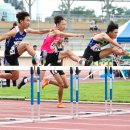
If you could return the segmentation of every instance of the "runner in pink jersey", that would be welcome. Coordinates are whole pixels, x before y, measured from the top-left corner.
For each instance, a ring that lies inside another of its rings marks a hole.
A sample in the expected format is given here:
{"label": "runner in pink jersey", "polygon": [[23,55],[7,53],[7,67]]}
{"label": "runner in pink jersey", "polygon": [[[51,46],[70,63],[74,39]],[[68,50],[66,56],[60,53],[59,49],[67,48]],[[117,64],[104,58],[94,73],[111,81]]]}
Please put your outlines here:
{"label": "runner in pink jersey", "polygon": [[56,43],[60,38],[61,37],[66,37],[64,36],[71,37],[82,37],[83,39],[84,35],[85,34],[80,34],[68,33],[64,32],[64,31],[66,27],[66,23],[65,19],[61,16],[56,16],[54,19],[54,21],[56,25],[56,27],[54,31],[49,33],[45,39],[42,45],[41,49],[41,53],[43,56],[43,52],[46,51],[47,53],[46,61],[45,66],[48,66],[46,65],[53,63],[51,64],[57,63],[58,60],[61,60],[67,57],[68,57],[74,61],[78,62],[81,65],[85,65],[87,66],[91,64],[92,60],[92,58],[91,58],[88,60],[84,60],[80,58],[80,57],[76,55],[70,50],[63,51],[57,52],[54,50],[58,47],[56,47]]}
{"label": "runner in pink jersey", "polygon": [[[73,56],[77,58],[77,60],[81,60],[81,64],[82,64],[82,60],[77,56],[72,53],[72,51],[68,50],[67,51],[63,51],[63,46],[61,50],[62,43],[63,42],[62,39],[64,39],[65,36],[69,36],[82,37],[85,35],[81,34],[66,33],[62,31],[66,28],[64,28],[65,22],[62,16],[56,16],[54,20],[56,25],[56,30],[53,32],[48,34],[46,38],[45,38],[41,47],[41,52],[44,52],[45,49],[48,54],[47,54],[45,66],[47,66],[49,63],[52,66],[62,66],[62,60],[64,57],[68,57]],[[57,106],[58,108],[62,108],[65,107],[63,103],[62,102],[63,91],[64,89],[69,87],[68,82],[68,81],[64,72],[62,71],[64,70],[51,70],[51,72],[53,75],[55,79],[56,80],[50,80],[47,78],[44,79],[42,84],[42,88],[44,88],[46,85],[51,84],[58,86],[58,102]],[[60,43],[61,45],[59,45]],[[90,61],[89,63],[91,63]]]}
{"label": "runner in pink jersey", "polygon": [[[46,78],[43,80],[42,88],[43,88],[49,84],[52,84],[56,86],[57,88],[58,86],[58,102],[57,107],[59,108],[63,108],[65,107],[62,101],[63,93],[64,89],[68,88],[69,87],[69,83],[67,79],[66,75],[63,70],[50,70],[50,71],[53,76],[55,80],[50,79]],[[62,43],[64,40],[64,38],[61,38],[57,43],[57,51],[63,51],[64,49],[64,45],[63,47]],[[62,66],[62,60],[58,60],[56,64],[51,64],[51,66]]]}

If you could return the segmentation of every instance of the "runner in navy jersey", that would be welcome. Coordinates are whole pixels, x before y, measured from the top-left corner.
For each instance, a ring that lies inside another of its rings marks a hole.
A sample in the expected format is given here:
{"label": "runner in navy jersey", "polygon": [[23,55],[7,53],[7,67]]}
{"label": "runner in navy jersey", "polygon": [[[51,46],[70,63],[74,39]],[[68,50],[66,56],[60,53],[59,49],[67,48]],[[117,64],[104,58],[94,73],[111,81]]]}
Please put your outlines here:
{"label": "runner in navy jersey", "polygon": [[117,38],[118,28],[118,24],[117,24],[112,21],[111,21],[108,26],[107,28],[107,32],[105,34],[104,32],[97,34],[91,39],[84,52],[83,57],[84,58],[88,59],[91,56],[93,56],[93,61],[97,61],[111,54],[122,55],[126,55],[130,56],[130,53],[125,51],[125,50],[120,44],[115,41],[116,36]]}
{"label": "runner in navy jersey", "polygon": [[[29,28],[30,22],[30,18],[29,13],[22,11],[24,12],[19,12],[16,16],[18,20],[18,26],[17,26],[8,32],[0,36],[0,41],[6,40],[6,41],[5,50],[5,57],[8,63],[12,66],[18,66],[19,64],[18,59],[23,53],[27,51],[32,57],[33,55],[36,60],[40,60],[42,57],[43,56],[38,56],[35,51],[31,48],[29,43],[26,43],[22,42],[24,38],[25,38],[27,33],[38,34],[44,34],[50,32],[50,30],[34,30]],[[16,80],[19,78],[19,72],[18,70],[14,70],[10,72],[12,73],[0,73],[0,78]],[[7,40],[5,39],[9,39]]]}

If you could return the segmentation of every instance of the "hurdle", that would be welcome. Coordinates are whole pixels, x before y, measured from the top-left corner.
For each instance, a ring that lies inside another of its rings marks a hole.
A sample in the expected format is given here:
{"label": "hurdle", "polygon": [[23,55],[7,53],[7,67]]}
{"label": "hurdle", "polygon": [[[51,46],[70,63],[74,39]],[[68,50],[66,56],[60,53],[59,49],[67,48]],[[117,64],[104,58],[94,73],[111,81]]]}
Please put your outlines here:
{"label": "hurdle", "polygon": [[[31,83],[30,85],[31,87],[31,92],[30,90],[31,94],[31,117],[33,121],[35,120],[34,109],[34,70],[35,68],[34,67],[36,66],[30,68],[31,80],[30,84]],[[41,68],[37,67],[37,118],[40,119],[40,69]]]}
{"label": "hurdle", "polygon": [[[72,66],[74,67],[66,66],[62,67],[64,66],[58,66],[57,68],[52,66],[47,67],[45,66],[40,66],[40,68],[39,66],[40,70],[55,70],[53,69],[58,70],[62,70],[60,69],[65,70],[69,70],[70,68],[70,112],[71,112],[70,116],[63,115],[58,117],[58,115],[52,115],[57,117],[53,118],[54,119],[39,119],[42,121],[52,120],[67,119],[77,118],[80,117],[79,114],[78,110],[79,106],[79,69],[83,70],[87,70],[85,69],[89,70],[90,68],[92,69],[92,67],[87,66],[89,67],[86,67],[82,66],[78,67]],[[74,114],[75,107],[74,109],[74,100],[73,95],[74,97],[73,91],[74,87],[73,87],[74,85],[73,84],[74,80],[73,82],[74,78],[73,73],[74,69],[76,72],[76,110]],[[93,67],[94,68],[93,69],[97,70],[95,69],[100,69],[98,70],[103,69],[103,71],[105,67],[103,66],[104,67],[96,68],[98,67]],[[37,121],[37,120],[38,119],[34,120]]]}
{"label": "hurdle", "polygon": [[[83,67],[76,67],[76,109],[75,116],[73,117],[78,118],[79,116],[79,118],[98,116],[103,116],[108,115],[108,101],[107,103],[108,99],[108,93],[107,95],[108,91],[108,78],[107,67],[103,66],[100,66],[100,69],[101,70],[104,70],[105,75],[104,82],[104,98],[105,104],[104,109],[105,107],[104,112],[90,112],[92,111],[86,112],[81,112],[77,111],[79,110],[79,86],[80,88],[79,83],[79,70],[84,70],[84,69]],[[99,71],[99,68],[96,66],[87,66],[89,67],[85,67],[85,71],[86,70],[90,70],[90,69],[92,70],[93,68],[94,72],[95,72]]]}
{"label": "hurdle", "polygon": [[[113,70],[121,70],[128,69],[129,71],[130,67],[128,66],[116,66],[112,67],[106,67],[101,69],[105,69],[105,77],[104,81],[105,79],[104,90],[104,94],[105,108],[105,112],[97,112],[93,113],[95,112],[91,112],[90,111],[91,115],[80,115],[80,113],[78,113],[78,97],[79,99],[77,92],[78,88],[77,90],[78,82],[76,85],[76,112],[75,117],[87,117],[98,116],[102,116],[114,114],[123,114],[130,113],[130,111],[116,110],[116,111],[112,109],[113,101],[112,103],[113,97]],[[110,86],[110,100],[108,103],[108,78],[110,78],[110,82],[109,80]],[[110,70],[110,77],[108,77],[108,70]],[[95,67],[89,67],[89,68],[93,69],[91,68],[95,69]],[[110,106],[108,109],[109,104]],[[76,79],[77,81],[77,76]],[[88,69],[87,67],[86,69]],[[77,67],[76,68],[77,70]],[[80,70],[80,67],[79,68]]]}
{"label": "hurdle", "polygon": [[[33,122],[34,114],[33,116],[34,106],[34,95],[31,95],[31,101],[30,99],[31,105],[31,118],[28,117],[28,118],[23,117],[19,118],[12,117],[0,118],[0,120],[2,120],[0,123],[0,125],[17,124],[18,123],[29,123]],[[21,66],[23,67],[19,66],[0,66],[0,70],[24,70],[29,71],[30,70],[31,77],[32,81],[33,81],[34,77],[33,72],[33,67],[27,66]],[[31,82],[31,86],[35,87],[34,86],[34,82],[33,82]],[[29,93],[33,93],[33,89],[34,91],[33,87],[30,91],[32,91]]]}
{"label": "hurdle", "polygon": [[[116,103],[115,103],[112,102],[113,98],[113,79],[114,81],[113,74],[113,70],[122,70],[120,71],[126,70],[130,70],[130,66],[112,66],[108,69],[110,69],[110,104],[109,102],[110,106],[109,113],[111,115],[126,114],[130,113],[130,110],[119,109],[115,109],[114,110],[113,105],[116,105]],[[117,105],[118,104],[120,103],[117,103]]]}

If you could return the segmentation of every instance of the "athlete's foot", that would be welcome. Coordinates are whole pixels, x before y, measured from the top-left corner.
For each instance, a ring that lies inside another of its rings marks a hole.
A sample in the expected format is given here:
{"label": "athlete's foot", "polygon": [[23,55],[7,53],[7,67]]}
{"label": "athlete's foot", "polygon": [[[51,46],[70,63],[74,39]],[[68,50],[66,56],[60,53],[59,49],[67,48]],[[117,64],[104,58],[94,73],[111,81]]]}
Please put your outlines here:
{"label": "athlete's foot", "polygon": [[90,66],[93,61],[93,56],[90,56],[89,59],[88,58],[85,62],[85,66]]}
{"label": "athlete's foot", "polygon": [[61,102],[59,103],[58,103],[57,107],[60,108],[64,108],[65,107],[63,103]]}
{"label": "athlete's foot", "polygon": [[80,59],[78,63],[83,66],[85,66],[85,60],[84,59]]}
{"label": "athlete's foot", "polygon": [[23,78],[19,84],[18,84],[17,88],[19,89],[27,83],[24,82],[24,78],[25,79],[28,77],[23,77]]}
{"label": "athlete's foot", "polygon": [[42,89],[45,89],[43,88],[49,84],[49,79],[47,78],[45,79],[44,80],[42,84]]}

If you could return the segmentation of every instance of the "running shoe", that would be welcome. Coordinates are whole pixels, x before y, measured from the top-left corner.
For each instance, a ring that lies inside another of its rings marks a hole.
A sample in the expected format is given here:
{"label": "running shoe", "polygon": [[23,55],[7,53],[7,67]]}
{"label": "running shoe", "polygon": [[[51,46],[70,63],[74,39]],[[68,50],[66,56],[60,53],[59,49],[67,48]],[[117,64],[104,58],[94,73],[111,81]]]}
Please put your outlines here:
{"label": "running shoe", "polygon": [[49,79],[47,78],[45,79],[44,80],[44,81],[42,85],[42,89],[45,89],[43,88],[49,84]]}
{"label": "running shoe", "polygon": [[88,58],[85,62],[85,66],[90,66],[93,61],[93,56],[90,56],[89,59]]}
{"label": "running shoe", "polygon": [[26,84],[26,82],[25,84],[24,79],[28,78],[27,77],[23,77],[23,78],[19,84],[18,84],[17,88],[20,89],[22,89],[20,88]]}

